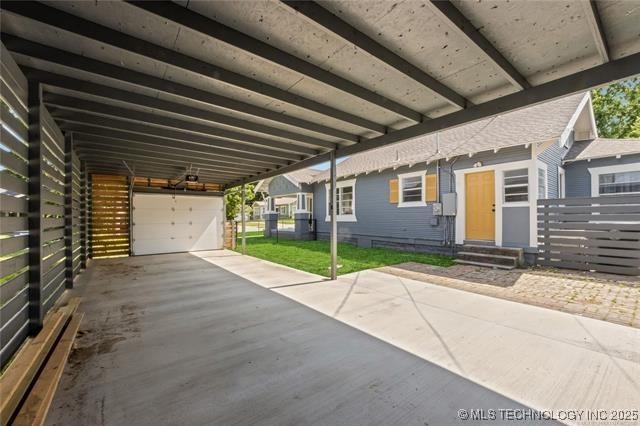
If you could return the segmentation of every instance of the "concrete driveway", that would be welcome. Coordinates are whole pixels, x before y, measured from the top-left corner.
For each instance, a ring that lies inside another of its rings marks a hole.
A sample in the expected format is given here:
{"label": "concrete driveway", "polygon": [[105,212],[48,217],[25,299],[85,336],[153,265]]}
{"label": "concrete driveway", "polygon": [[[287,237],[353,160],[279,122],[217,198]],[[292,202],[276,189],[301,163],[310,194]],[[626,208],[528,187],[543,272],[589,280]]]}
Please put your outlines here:
{"label": "concrete driveway", "polygon": [[[469,424],[457,415],[460,409],[504,409],[511,413],[532,413],[524,404],[440,366],[296,302],[278,293],[306,289],[333,290],[337,303],[328,310],[341,309],[339,316],[345,318],[354,306],[350,297],[340,302],[350,292],[348,283],[325,283],[315,276],[226,252],[159,255],[93,261],[72,292],[83,297],[80,309],[86,315],[47,420],[47,424],[74,425],[303,425],[310,424],[333,425],[432,425]],[[373,307],[382,296],[362,302]],[[494,424],[512,424],[508,419]],[[524,423],[551,423],[544,420]],[[248,279],[232,272],[241,271]]]}
{"label": "concrete driveway", "polygon": [[[598,320],[425,283],[372,270],[342,276],[336,281],[325,281],[320,277],[249,257],[222,251],[197,254],[208,261],[337,320],[430,362],[508,398],[539,410],[553,410],[557,413],[567,410],[637,410],[640,406],[640,330]],[[562,419],[570,423],[581,422]]]}

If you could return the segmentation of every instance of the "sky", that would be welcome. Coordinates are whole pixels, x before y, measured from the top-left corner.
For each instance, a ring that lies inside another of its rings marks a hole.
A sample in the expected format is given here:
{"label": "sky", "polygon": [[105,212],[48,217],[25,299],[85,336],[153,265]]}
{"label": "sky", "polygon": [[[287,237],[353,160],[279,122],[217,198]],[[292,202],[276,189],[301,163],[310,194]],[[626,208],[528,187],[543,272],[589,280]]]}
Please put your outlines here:
{"label": "sky", "polygon": [[[322,170],[320,171],[328,170],[331,164],[327,161],[313,166],[311,168],[315,170]],[[344,157],[336,159],[336,164],[338,164],[342,162],[348,158],[349,157]]]}

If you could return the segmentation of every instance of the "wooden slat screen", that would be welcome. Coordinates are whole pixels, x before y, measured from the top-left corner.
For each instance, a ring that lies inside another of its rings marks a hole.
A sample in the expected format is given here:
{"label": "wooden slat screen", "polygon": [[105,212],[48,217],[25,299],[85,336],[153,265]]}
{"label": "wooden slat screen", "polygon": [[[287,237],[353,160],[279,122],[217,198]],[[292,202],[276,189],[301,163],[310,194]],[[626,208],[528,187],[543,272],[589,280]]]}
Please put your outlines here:
{"label": "wooden slat screen", "polygon": [[41,105],[41,133],[43,177],[42,182],[42,195],[46,197],[43,207],[43,219],[42,258],[43,263],[41,293],[44,313],[48,311],[65,289],[65,262],[66,258],[65,247],[65,219],[64,215],[65,193],[65,141],[62,133],[44,105]]}
{"label": "wooden slat screen", "polygon": [[[134,177],[134,186],[144,187],[167,188],[180,182],[179,180],[171,179],[173,180],[153,178],[144,177]],[[222,185],[213,183],[187,182],[181,182],[180,185],[185,186],[188,190],[199,191],[222,191],[223,189]]]}
{"label": "wooden slat screen", "polygon": [[129,256],[129,201],[128,178],[124,176],[118,176],[91,174],[90,217],[89,231],[90,237],[90,257],[97,258],[124,256]]}
{"label": "wooden slat screen", "polygon": [[2,44],[0,71],[0,118],[2,122],[1,131],[0,170],[0,234],[0,363],[3,367],[26,338],[29,332],[28,299],[28,229],[27,216],[28,210],[26,194],[28,193],[28,145],[27,80]]}
{"label": "wooden slat screen", "polygon": [[81,238],[81,206],[82,202],[81,183],[81,177],[80,160],[74,152],[72,155],[72,267],[74,276],[79,273],[81,265],[81,247],[82,243]]}
{"label": "wooden slat screen", "polygon": [[583,270],[593,270],[601,272],[630,275],[640,275],[640,195],[621,195],[585,198],[550,199],[538,201],[538,261],[540,265]]}

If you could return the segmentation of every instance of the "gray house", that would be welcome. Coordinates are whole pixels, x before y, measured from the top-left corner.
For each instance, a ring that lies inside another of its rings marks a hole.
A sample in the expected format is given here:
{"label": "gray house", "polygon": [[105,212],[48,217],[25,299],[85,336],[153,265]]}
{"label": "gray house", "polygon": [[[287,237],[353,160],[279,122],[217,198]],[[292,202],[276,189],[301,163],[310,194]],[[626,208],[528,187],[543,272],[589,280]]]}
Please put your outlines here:
{"label": "gray house", "polygon": [[[337,167],[337,215],[339,239],[365,247],[385,247],[416,251],[449,253],[465,251],[465,247],[496,247],[498,255],[512,248],[529,263],[534,263],[537,250],[537,199],[544,198],[582,197],[640,192],[640,140],[611,140],[598,138],[589,94],[579,94],[404,142],[346,158]],[[268,194],[266,205],[266,235],[271,235],[277,216],[274,205],[279,197],[296,197],[296,229],[287,237],[327,239],[329,235],[328,196],[328,171],[305,169],[260,182],[256,189]]]}

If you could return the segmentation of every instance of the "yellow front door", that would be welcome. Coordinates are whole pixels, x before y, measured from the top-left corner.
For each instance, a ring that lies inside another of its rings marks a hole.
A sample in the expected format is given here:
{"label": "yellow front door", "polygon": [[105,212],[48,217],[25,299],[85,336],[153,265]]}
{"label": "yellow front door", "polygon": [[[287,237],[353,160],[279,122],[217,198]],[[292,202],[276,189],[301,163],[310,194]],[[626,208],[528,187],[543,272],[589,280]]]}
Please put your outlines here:
{"label": "yellow front door", "polygon": [[494,171],[484,171],[486,172],[467,173],[465,176],[465,191],[466,231],[465,240],[479,240],[494,241],[495,237],[495,178]]}

